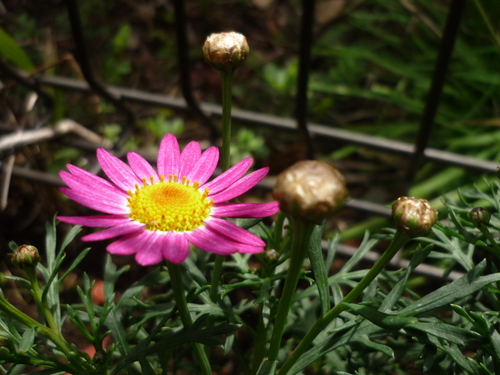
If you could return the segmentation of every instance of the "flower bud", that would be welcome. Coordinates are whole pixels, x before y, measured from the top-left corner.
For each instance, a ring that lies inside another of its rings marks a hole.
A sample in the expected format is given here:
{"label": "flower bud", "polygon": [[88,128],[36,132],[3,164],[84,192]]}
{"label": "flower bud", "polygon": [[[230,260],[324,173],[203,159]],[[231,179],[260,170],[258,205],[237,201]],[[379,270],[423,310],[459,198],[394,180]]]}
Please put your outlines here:
{"label": "flower bud", "polygon": [[279,202],[281,211],[289,214],[293,217],[319,224],[325,219],[332,216],[340,209],[348,195],[348,191],[346,187],[344,178],[341,173],[331,166],[325,163],[311,160],[307,160],[296,163],[278,175],[277,181],[273,191],[273,196]]}
{"label": "flower bud", "polygon": [[11,260],[14,265],[18,268],[22,269],[31,268],[35,268],[39,261],[40,256],[38,251],[36,247],[29,245],[22,245],[13,251]]}
{"label": "flower bud", "polygon": [[274,249],[266,249],[265,251],[264,249],[263,255],[264,259],[271,263],[272,262],[276,262],[279,258],[279,253]]}
{"label": "flower bud", "polygon": [[478,227],[482,224],[483,224],[487,225],[489,222],[491,218],[491,214],[490,213],[487,209],[481,207],[477,207],[472,209],[469,213],[469,218],[472,222],[474,226]]}
{"label": "flower bud", "polygon": [[107,355],[105,350],[99,350],[97,351],[96,351],[93,357],[93,362],[97,364],[102,364],[106,362]]}
{"label": "flower bud", "polygon": [[406,233],[412,238],[421,236],[425,236],[429,234],[433,225],[436,224],[438,212],[431,206],[427,200],[410,197],[399,197],[394,203],[392,209],[392,216],[395,228]]}
{"label": "flower bud", "polygon": [[206,40],[203,47],[203,53],[205,61],[218,69],[227,71],[239,67],[246,59],[249,52],[249,47],[246,38],[241,34],[234,32],[225,32],[223,33],[211,34]]}

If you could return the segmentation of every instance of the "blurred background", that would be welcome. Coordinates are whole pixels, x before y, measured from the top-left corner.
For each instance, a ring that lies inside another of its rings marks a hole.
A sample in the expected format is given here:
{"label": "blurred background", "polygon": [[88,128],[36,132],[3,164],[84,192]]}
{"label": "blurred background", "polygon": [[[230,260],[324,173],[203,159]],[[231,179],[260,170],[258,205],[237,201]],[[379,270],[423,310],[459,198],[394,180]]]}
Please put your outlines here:
{"label": "blurred background", "polygon": [[[154,163],[160,139],[168,132],[177,135],[181,145],[197,139],[204,147],[219,143],[220,117],[217,113],[221,99],[220,73],[204,62],[201,48],[206,37],[213,32],[236,31],[245,35],[251,48],[248,60],[236,71],[233,92],[234,111],[243,110],[234,118],[232,164],[250,155],[255,158],[254,168],[270,166],[268,183],[244,198],[248,201],[269,201],[272,177],[294,162],[310,156],[302,131],[294,129],[297,107],[301,24],[308,1],[288,0],[143,0],[85,0],[9,0],[0,2],[0,159],[2,175],[2,205],[0,215],[0,253],[6,254],[9,240],[42,246],[46,223],[56,215],[87,215],[91,211],[66,199],[57,189],[59,172],[68,162],[96,172],[95,147],[112,148],[119,156],[130,150],[137,151]],[[315,158],[329,162],[345,174],[352,197],[377,204],[380,210],[402,194],[432,199],[467,184],[481,183],[486,169],[492,177],[491,163],[480,171],[428,160],[410,173],[411,159],[409,153],[394,153],[325,135],[329,128],[372,136],[374,146],[386,139],[404,142],[410,149],[417,140],[433,76],[449,10],[453,3],[464,3],[463,11],[454,21],[459,24],[456,40],[452,40],[452,53],[441,95],[436,98],[437,111],[432,118],[428,147],[497,163],[500,156],[500,2],[483,0],[317,0],[311,25],[308,89],[305,96],[308,123],[319,124],[324,131],[310,133]],[[347,208],[327,226],[330,234],[340,229],[347,240],[361,236],[366,227],[372,228],[374,213]],[[83,267],[96,267],[106,244],[95,244]],[[12,145],[10,137],[18,133],[46,129],[49,133],[22,133],[22,142]],[[188,79],[191,107],[182,98]],[[67,252],[77,253],[82,245],[77,242]],[[75,30],[75,14],[82,26]],[[275,119],[281,126],[270,126]],[[200,104],[203,114],[193,105]],[[77,40],[85,40],[85,49]]]}

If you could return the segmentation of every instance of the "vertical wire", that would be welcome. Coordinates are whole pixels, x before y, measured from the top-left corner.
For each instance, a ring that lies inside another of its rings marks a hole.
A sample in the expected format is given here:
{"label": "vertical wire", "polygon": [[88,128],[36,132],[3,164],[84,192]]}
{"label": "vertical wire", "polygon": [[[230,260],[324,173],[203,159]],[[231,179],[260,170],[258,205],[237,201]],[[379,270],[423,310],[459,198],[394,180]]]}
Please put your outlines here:
{"label": "vertical wire", "polygon": [[213,144],[219,136],[219,132],[209,117],[203,112],[194,98],[192,91],[190,72],[189,45],[187,41],[186,28],[187,23],[184,0],[174,0],[175,25],[176,31],[177,54],[178,62],[178,67],[180,74],[181,92],[188,106],[203,122],[210,131],[210,137]]}
{"label": "vertical wire", "polygon": [[466,0],[453,0],[450,6],[442,39],[439,49],[433,73],[431,86],[427,97],[424,112],[421,119],[419,133],[415,145],[415,150],[413,154],[407,176],[407,182],[409,187],[412,183],[416,172],[422,163],[424,158],[424,152],[430,138],[433,125],[445,81],[445,78],[451,58]]}
{"label": "vertical wire", "polygon": [[113,148],[115,150],[120,148],[130,134],[135,123],[135,116],[131,110],[122,102],[120,98],[112,94],[102,85],[96,80],[92,68],[87,47],[84,36],[83,29],[76,0],[66,0],[68,10],[68,14],[76,48],[75,49],[75,56],[85,79],[91,88],[100,96],[115,106],[115,108],[125,114],[126,118],[126,125],[122,130],[120,134],[119,139],[116,143]]}
{"label": "vertical wire", "polygon": [[297,127],[301,136],[303,137],[306,148],[306,154],[308,159],[314,159],[314,155],[311,138],[307,126],[308,104],[307,98],[311,53],[311,49],[313,41],[313,28],[314,20],[315,0],[303,0],[302,5],[302,11],[303,11],[301,23],[300,45],[299,56],[299,67],[297,83],[296,110],[296,115]]}

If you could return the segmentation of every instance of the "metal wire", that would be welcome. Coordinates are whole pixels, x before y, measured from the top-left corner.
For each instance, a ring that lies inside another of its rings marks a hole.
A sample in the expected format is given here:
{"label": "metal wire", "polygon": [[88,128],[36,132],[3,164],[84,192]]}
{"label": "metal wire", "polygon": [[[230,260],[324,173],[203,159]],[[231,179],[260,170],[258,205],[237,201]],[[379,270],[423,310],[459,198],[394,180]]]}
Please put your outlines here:
{"label": "metal wire", "polygon": [[184,0],[174,0],[175,22],[176,32],[178,69],[180,73],[180,83],[183,96],[189,108],[200,118],[210,131],[212,144],[213,142],[214,144],[219,136],[219,133],[216,127],[208,116],[202,111],[194,97],[193,94],[191,82],[191,75],[189,53],[189,48],[186,33],[187,21],[185,11]]}
{"label": "metal wire", "polygon": [[75,55],[81,70],[86,80],[93,91],[113,105],[119,111],[126,115],[126,126],[123,127],[118,140],[113,148],[118,150],[129,136],[135,123],[135,115],[121,100],[120,96],[117,96],[107,90],[106,85],[101,85],[96,79],[90,61],[89,55],[84,36],[83,29],[76,0],[66,0],[68,10],[68,14],[73,35],[76,47],[75,51]]}
{"label": "metal wire", "polygon": [[[410,156],[414,153],[415,148],[412,144],[334,128],[322,124],[308,123],[309,132],[314,136],[323,137],[339,140],[373,149]],[[428,160],[461,167],[480,172],[497,173],[497,164],[493,162],[426,147],[424,154]],[[153,106],[166,107],[178,110],[187,110],[188,107],[184,99],[168,97],[139,90],[113,86],[109,86],[108,91],[121,97],[122,99]],[[296,131],[296,123],[293,119],[239,109],[232,109],[233,120],[254,125],[271,127],[280,130],[284,130],[292,132]],[[47,76],[39,76],[37,81],[42,85],[52,86],[68,90],[91,92],[89,85],[85,82],[63,77]],[[213,116],[222,117],[222,107],[216,104],[201,103],[200,107],[206,113]]]}
{"label": "metal wire", "polygon": [[466,0],[452,0],[447,18],[446,24],[435,65],[432,82],[427,98],[415,146],[415,151],[413,154],[407,176],[408,186],[412,183],[414,176],[421,164],[425,155],[425,149],[428,143],[441,97],[446,75],[451,58]]}
{"label": "metal wire", "polygon": [[313,43],[313,28],[314,20],[315,0],[303,0],[302,5],[302,16],[300,40],[299,62],[299,66],[297,82],[296,111],[297,128],[303,139],[306,149],[307,158],[314,159],[313,147],[307,124],[308,106],[308,86],[311,55],[311,50]]}

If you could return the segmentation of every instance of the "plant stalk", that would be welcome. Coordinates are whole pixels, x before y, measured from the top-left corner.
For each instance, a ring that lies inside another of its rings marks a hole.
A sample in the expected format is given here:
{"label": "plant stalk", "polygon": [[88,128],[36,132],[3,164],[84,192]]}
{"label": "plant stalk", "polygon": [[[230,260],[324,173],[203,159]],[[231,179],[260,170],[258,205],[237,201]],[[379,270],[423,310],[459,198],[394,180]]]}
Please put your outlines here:
{"label": "plant stalk", "polygon": [[500,257],[500,247],[496,241],[495,241],[488,228],[485,224],[480,224],[479,227],[480,230],[494,249],[495,250],[494,253],[499,259]]}
{"label": "plant stalk", "polygon": [[362,293],[385,268],[396,254],[411,238],[405,232],[397,231],[390,245],[360,282],[333,308],[313,325],[309,331],[282,366],[276,375],[285,375],[300,357],[309,347],[313,341],[334,319],[338,317],[340,313],[348,309],[344,303],[351,303]]}
{"label": "plant stalk", "polygon": [[[234,75],[234,71],[231,69],[221,71],[222,89],[222,140],[221,163],[222,173],[230,168],[230,154],[231,132],[231,117],[232,95],[232,84]],[[217,303],[219,286],[222,272],[222,267],[224,259],[224,256],[220,255],[216,255],[215,259],[214,268],[212,274],[211,285],[209,294],[212,301]],[[213,326],[214,321],[210,316],[207,325],[209,327]]]}
{"label": "plant stalk", "polygon": [[316,224],[299,219],[293,219],[293,235],[290,253],[290,262],[283,291],[279,303],[272,334],[268,358],[269,361],[274,361],[278,359],[279,350],[281,345],[282,336],[284,332],[288,315],[297,286],[304,258],[308,251],[310,236]]}
{"label": "plant stalk", "polygon": [[67,359],[81,371],[90,371],[94,370],[92,365],[84,360],[81,356],[78,355],[78,352],[74,352],[68,342],[61,336],[59,332],[53,330],[41,324],[18,309],[5,299],[5,298],[0,292],[0,309],[9,316],[29,328],[35,328],[35,331],[54,343],[61,352],[65,355]]}
{"label": "plant stalk", "polygon": [[[183,286],[180,266],[176,264],[167,261],[167,266],[174,295],[174,296],[181,320],[183,324],[186,328],[192,325],[192,319],[188,308]],[[200,343],[193,343],[192,346],[196,357],[199,363],[201,371],[201,375],[212,375],[211,367],[207,356]]]}
{"label": "plant stalk", "polygon": [[49,327],[55,332],[60,333],[59,327],[57,325],[51,311],[47,305],[47,301],[42,298],[42,293],[39,286],[35,268],[30,267],[25,270],[27,274],[31,284],[32,288],[32,294],[36,302],[40,307],[44,317]]}

